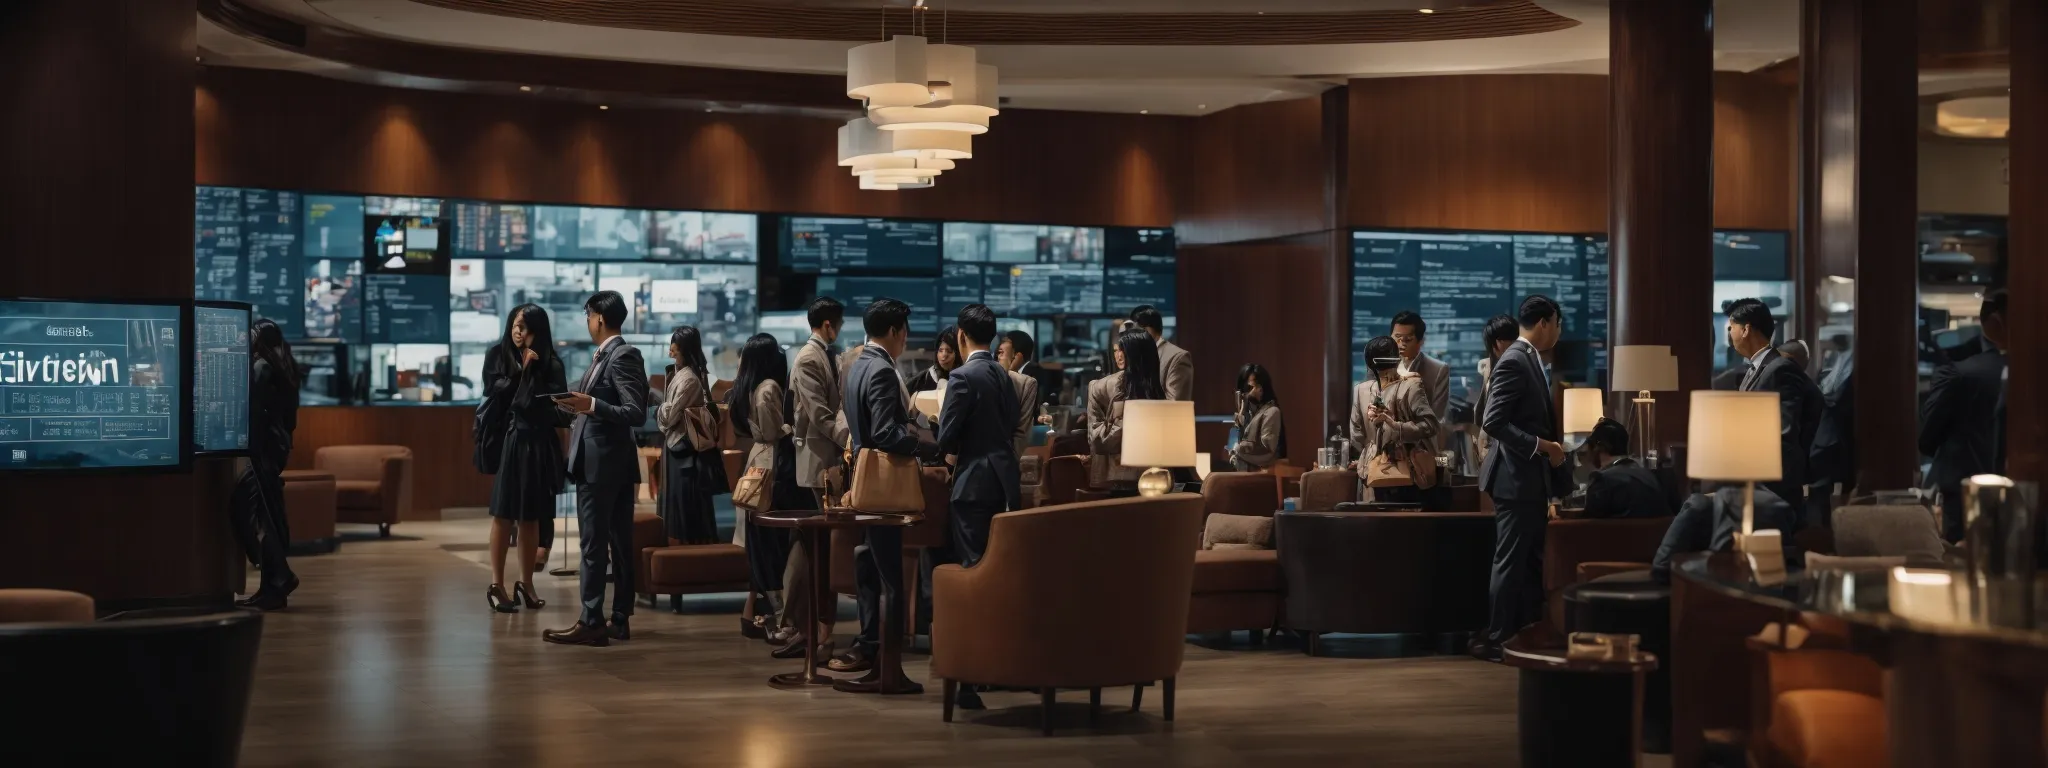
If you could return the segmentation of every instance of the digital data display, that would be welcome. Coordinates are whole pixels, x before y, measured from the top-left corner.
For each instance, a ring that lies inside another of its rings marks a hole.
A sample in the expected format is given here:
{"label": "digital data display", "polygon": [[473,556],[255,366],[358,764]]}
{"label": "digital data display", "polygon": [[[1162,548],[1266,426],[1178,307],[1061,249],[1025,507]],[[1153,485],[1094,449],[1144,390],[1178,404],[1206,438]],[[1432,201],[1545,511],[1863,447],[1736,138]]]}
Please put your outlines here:
{"label": "digital data display", "polygon": [[[617,291],[628,302],[629,314],[624,333],[665,350],[669,335],[678,326],[691,325],[699,329],[707,356],[721,348],[740,349],[758,324],[757,275],[752,265],[629,263],[598,264],[597,289]],[[570,339],[588,336],[578,324],[568,333]],[[565,340],[563,331],[557,330],[557,340]]]}
{"label": "digital data display", "polygon": [[907,221],[871,218],[786,217],[783,234],[783,263],[794,272],[831,274],[851,270],[922,272],[937,273],[941,259],[940,226],[937,222]]}
{"label": "digital data display", "polygon": [[533,210],[533,257],[547,260],[642,260],[648,257],[649,211],[633,209],[554,206],[535,206]]}
{"label": "digital data display", "polygon": [[1789,280],[1788,233],[1781,231],[1742,231],[1718,230],[1714,233],[1713,263],[1715,280],[1778,281]]}
{"label": "digital data display", "polygon": [[1586,336],[1586,315],[1588,308],[1586,293],[1586,279],[1580,235],[1518,234],[1513,236],[1514,264],[1513,302],[1532,294],[1546,295],[1557,301],[1563,311],[1561,338],[1565,340],[1584,340]]}
{"label": "digital data display", "polygon": [[944,224],[944,259],[957,262],[1020,264],[1031,263],[1099,263],[1104,260],[1104,228],[1021,224],[949,223]]}
{"label": "digital data display", "polygon": [[195,188],[195,298],[228,301],[241,300],[245,293],[244,274],[246,270],[242,260],[241,229],[243,224],[242,203],[242,190],[238,188],[200,186]]}
{"label": "digital data display", "polygon": [[873,301],[885,296],[905,302],[912,309],[908,325],[913,347],[929,343],[921,340],[936,336],[940,328],[951,325],[958,313],[942,322],[939,310],[939,282],[928,278],[836,276],[818,278],[818,294],[837,297],[848,307],[847,328],[854,329],[861,327],[857,319]]}
{"label": "digital data display", "polygon": [[449,315],[445,310],[445,298],[449,295],[450,278],[435,275],[371,274],[363,277],[364,296],[362,313],[367,341],[373,344],[401,344],[445,342],[449,340]]}
{"label": "digital data display", "polygon": [[358,259],[364,256],[364,198],[356,196],[320,195],[305,195],[303,209],[303,236],[299,242],[303,256],[310,259]]}
{"label": "digital data display", "polygon": [[305,266],[304,290],[300,297],[303,304],[303,337],[310,339],[329,339],[353,343],[362,341],[361,308],[363,285],[362,260],[358,259],[309,261]]}
{"label": "digital data display", "polygon": [[1105,309],[1110,312],[1124,312],[1141,305],[1152,305],[1164,314],[1173,314],[1176,310],[1177,264],[1175,239],[1172,229],[1118,227],[1106,229],[1104,281]]}
{"label": "digital data display", "polygon": [[456,343],[500,341],[510,309],[530,302],[546,309],[552,333],[559,342],[582,334],[583,305],[598,289],[596,263],[541,261],[456,260],[453,265],[449,284],[450,300],[450,339]]}
{"label": "digital data display", "polygon": [[1101,265],[1073,263],[1014,264],[1009,269],[1011,281],[1010,288],[1017,314],[1029,316],[1064,314],[1099,314],[1104,312],[1104,279]]}
{"label": "digital data display", "polygon": [[250,345],[252,314],[246,305],[202,304],[195,306],[192,345],[194,351],[192,436],[196,451],[203,453],[230,453],[249,449],[251,356]]}
{"label": "digital data display", "polygon": [[454,255],[460,257],[524,258],[532,256],[533,246],[531,236],[532,206],[481,202],[457,202],[453,204],[455,221],[454,242]]}
{"label": "digital data display", "polygon": [[444,201],[438,198],[400,197],[394,196],[366,196],[361,199],[364,214],[371,216],[416,216],[439,217],[444,214]]}
{"label": "digital data display", "polygon": [[367,349],[363,346],[321,341],[300,341],[290,343],[301,384],[300,395],[301,405],[347,405],[360,403],[361,384],[358,380],[365,365],[358,360],[366,360]]}
{"label": "digital data display", "polygon": [[296,192],[246,188],[243,192],[244,225],[241,232],[246,272],[246,292],[235,300],[253,303],[259,316],[294,319],[299,284],[304,274],[304,259],[301,245],[303,196]]}
{"label": "digital data display", "polygon": [[445,231],[446,221],[438,216],[415,215],[391,215],[366,217],[366,238],[372,249],[365,260],[369,273],[384,274],[446,275],[448,271],[449,245]]}
{"label": "digital data display", "polygon": [[180,305],[78,302],[0,301],[0,470],[152,468],[173,469],[183,466],[188,455],[184,434],[191,414],[185,352],[187,320]]}
{"label": "digital data display", "polygon": [[758,218],[753,214],[682,211],[652,211],[649,235],[649,256],[655,260],[674,261],[709,261],[753,263],[758,261]]}
{"label": "digital data display", "polygon": [[1607,371],[1608,352],[1606,343],[1609,338],[1611,285],[1608,241],[1605,235],[1584,235],[1579,237],[1583,248],[1586,279],[1586,307],[1584,328],[1586,340],[1597,343],[1592,360],[1593,370]]}
{"label": "digital data display", "polygon": [[397,404],[422,404],[452,401],[454,370],[449,344],[438,344],[372,344],[369,349],[369,399],[373,402]]}
{"label": "digital data display", "polygon": [[1358,231],[1352,233],[1353,375],[1365,376],[1361,350],[1365,340],[1389,333],[1393,316],[1403,310],[1416,310],[1429,325],[1424,344],[1425,352],[1457,371],[1471,370],[1484,355],[1483,326],[1492,315],[1511,312],[1519,298],[1514,289],[1515,263],[1513,235],[1505,233]]}
{"label": "digital data display", "polygon": [[[949,262],[943,265],[943,276],[941,284],[938,311],[941,318],[957,319],[959,312],[969,305],[984,302],[984,266],[977,264]],[[986,268],[992,270],[1000,270],[1007,274],[1007,266]]]}

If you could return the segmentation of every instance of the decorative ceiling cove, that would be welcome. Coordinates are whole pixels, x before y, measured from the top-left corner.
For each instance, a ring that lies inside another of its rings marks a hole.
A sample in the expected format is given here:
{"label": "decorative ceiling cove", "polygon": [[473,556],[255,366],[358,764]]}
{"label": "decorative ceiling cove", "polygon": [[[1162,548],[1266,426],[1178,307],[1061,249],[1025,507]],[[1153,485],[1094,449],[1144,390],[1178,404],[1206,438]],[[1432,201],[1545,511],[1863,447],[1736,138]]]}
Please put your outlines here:
{"label": "decorative ceiling cove", "polygon": [[[1094,12],[1025,12],[929,8],[922,12],[928,37],[968,45],[1224,46],[1395,43],[1519,36],[1569,29],[1581,23],[1549,11],[1529,0],[1413,0],[1401,9],[1300,12],[1190,12],[1117,10],[1105,2]],[[751,0],[642,0],[638,2],[594,2],[590,0],[409,0],[414,3],[451,10],[578,25],[729,36],[807,40],[867,42],[910,32],[915,12],[904,2],[853,8],[837,3],[762,2]],[[1417,12],[1419,7],[1434,5],[1434,13]],[[1387,4],[1358,2],[1357,7]],[[1199,8],[1215,4],[1189,3]]]}

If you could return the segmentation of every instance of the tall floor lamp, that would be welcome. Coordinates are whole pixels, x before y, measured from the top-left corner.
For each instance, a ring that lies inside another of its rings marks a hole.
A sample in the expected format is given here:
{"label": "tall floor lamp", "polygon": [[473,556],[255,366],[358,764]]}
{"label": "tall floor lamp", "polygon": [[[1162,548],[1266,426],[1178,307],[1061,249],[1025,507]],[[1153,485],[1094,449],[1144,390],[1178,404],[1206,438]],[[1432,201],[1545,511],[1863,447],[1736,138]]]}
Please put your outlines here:
{"label": "tall floor lamp", "polygon": [[1612,352],[1610,389],[1616,392],[1635,391],[1632,431],[1632,451],[1646,466],[1659,466],[1656,448],[1655,403],[1652,392],[1678,391],[1677,362],[1668,345],[1624,345],[1615,347]]}
{"label": "tall floor lamp", "polygon": [[1686,475],[1697,480],[1741,482],[1744,489],[1741,533],[1735,539],[1735,547],[1748,557],[1753,572],[1763,584],[1784,576],[1781,531],[1773,530],[1759,532],[1755,530],[1754,483],[1782,479],[1779,396],[1776,392],[1740,392],[1696,390],[1691,393],[1687,443]]}

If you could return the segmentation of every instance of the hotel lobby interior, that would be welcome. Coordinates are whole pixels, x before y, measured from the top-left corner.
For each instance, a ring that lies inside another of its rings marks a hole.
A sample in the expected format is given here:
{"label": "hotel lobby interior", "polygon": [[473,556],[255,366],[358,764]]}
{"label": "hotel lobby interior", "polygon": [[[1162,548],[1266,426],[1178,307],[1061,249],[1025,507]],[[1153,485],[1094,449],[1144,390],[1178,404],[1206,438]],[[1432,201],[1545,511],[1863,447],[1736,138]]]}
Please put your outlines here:
{"label": "hotel lobby interior", "polygon": [[2048,258],[2048,3],[2040,0],[6,0],[0,12],[0,189],[0,532],[0,688],[19,704],[0,720],[0,766],[866,766],[2048,766],[2048,530],[2037,495],[2048,459]]}

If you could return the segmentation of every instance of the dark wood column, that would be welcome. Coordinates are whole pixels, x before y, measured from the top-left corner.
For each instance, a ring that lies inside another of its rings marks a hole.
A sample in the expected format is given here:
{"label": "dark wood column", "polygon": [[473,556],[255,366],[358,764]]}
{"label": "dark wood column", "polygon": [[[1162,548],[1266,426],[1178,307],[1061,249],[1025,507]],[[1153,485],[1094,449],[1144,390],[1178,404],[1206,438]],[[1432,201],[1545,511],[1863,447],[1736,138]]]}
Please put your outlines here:
{"label": "dark wood column", "polygon": [[2048,481],[2048,369],[2044,369],[2044,353],[2048,353],[2048,244],[2048,8],[2037,2],[2014,2],[2011,8],[2011,67],[2010,198],[2008,284],[2011,293],[2008,395],[2007,471],[2016,478],[2038,482]]}
{"label": "dark wood column", "polygon": [[[193,215],[195,18],[194,4],[153,0],[9,0],[0,9],[0,102],[13,106],[0,124],[0,226],[9,234],[0,294],[59,298],[188,299],[192,296],[191,220]],[[49,587],[83,591],[98,599],[101,610],[168,600],[225,601],[240,578],[226,521],[226,502],[233,462],[210,459],[186,475],[0,476],[0,527],[14,545],[0,561],[0,587]]]}
{"label": "dark wood column", "polygon": [[1679,361],[1681,392],[1658,394],[1656,446],[1684,442],[1690,390],[1708,387],[1713,343],[1707,322],[1712,302],[1712,140],[1714,123],[1711,0],[1615,0],[1610,9],[1610,151],[1611,343],[1615,345],[1669,345]]}
{"label": "dark wood column", "polygon": [[1912,485],[1917,467],[1917,393],[1916,346],[1918,270],[1915,225],[1917,202],[1917,111],[1915,6],[1893,0],[1805,0],[1802,19],[1801,79],[1803,168],[1800,205],[1808,259],[1824,274],[1856,279],[1853,353],[1858,489],[1899,489]]}

